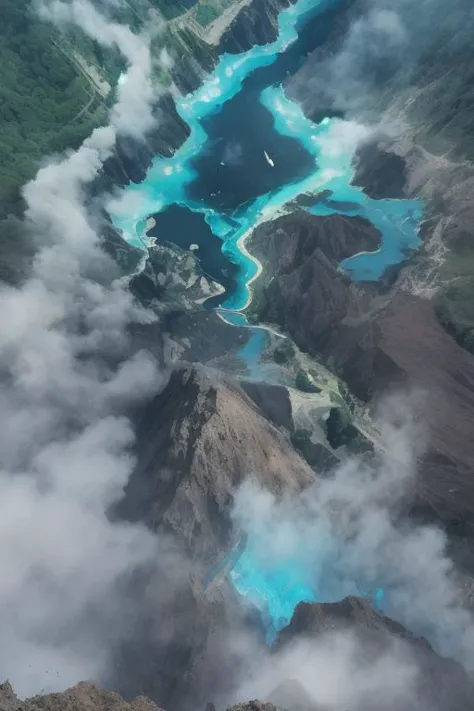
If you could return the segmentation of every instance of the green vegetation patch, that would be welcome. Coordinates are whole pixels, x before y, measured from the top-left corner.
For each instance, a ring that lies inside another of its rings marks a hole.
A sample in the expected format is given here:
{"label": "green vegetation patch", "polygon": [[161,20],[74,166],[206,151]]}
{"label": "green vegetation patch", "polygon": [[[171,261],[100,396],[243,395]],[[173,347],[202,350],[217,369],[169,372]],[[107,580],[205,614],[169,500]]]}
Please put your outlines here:
{"label": "green vegetation patch", "polygon": [[467,350],[474,353],[474,276],[462,277],[444,287],[439,293],[436,304],[436,310],[437,316],[440,322],[447,331],[452,334],[458,343]]}
{"label": "green vegetation patch", "polygon": [[33,177],[43,156],[71,147],[76,148],[89,133],[106,118],[106,110],[102,98],[92,89],[88,80],[64,54],[56,44],[57,36],[53,28],[41,22],[30,11],[27,0],[2,0],[2,22],[0,26],[0,64],[2,68],[0,81],[0,202],[2,215],[14,210],[18,206],[20,187]]}
{"label": "green vegetation patch", "polygon": [[295,381],[295,387],[299,390],[306,393],[321,393],[321,388],[316,385],[313,381],[309,374],[302,370],[297,373]]}
{"label": "green vegetation patch", "polygon": [[292,360],[295,355],[295,347],[289,339],[285,339],[280,343],[276,346],[273,352],[273,356],[276,363],[282,365],[287,363]]}
{"label": "green vegetation patch", "polygon": [[291,441],[293,445],[302,455],[310,466],[319,472],[325,472],[334,468],[339,462],[338,458],[326,447],[322,444],[312,442],[311,437],[311,431],[303,428],[298,428],[291,437]]}
{"label": "green vegetation patch", "polygon": [[213,3],[209,2],[210,3],[200,3],[197,8],[195,16],[196,21],[202,26],[205,27],[213,22],[220,15],[220,11],[218,9]]}

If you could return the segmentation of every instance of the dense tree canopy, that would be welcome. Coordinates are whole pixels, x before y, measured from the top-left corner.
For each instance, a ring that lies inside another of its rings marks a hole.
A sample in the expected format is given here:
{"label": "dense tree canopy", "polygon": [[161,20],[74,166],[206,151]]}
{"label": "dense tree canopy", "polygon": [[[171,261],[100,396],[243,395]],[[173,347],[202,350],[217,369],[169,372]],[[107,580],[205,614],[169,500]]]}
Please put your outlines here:
{"label": "dense tree canopy", "polygon": [[45,155],[79,144],[88,133],[105,118],[105,108],[103,99],[91,86],[90,82],[74,65],[57,44],[57,34],[53,28],[39,21],[31,11],[27,0],[1,0],[0,7],[2,22],[0,26],[0,64],[2,68],[0,83],[0,120],[2,128],[0,135],[0,202],[3,214],[15,209],[18,201],[20,187],[33,176],[41,160]]}

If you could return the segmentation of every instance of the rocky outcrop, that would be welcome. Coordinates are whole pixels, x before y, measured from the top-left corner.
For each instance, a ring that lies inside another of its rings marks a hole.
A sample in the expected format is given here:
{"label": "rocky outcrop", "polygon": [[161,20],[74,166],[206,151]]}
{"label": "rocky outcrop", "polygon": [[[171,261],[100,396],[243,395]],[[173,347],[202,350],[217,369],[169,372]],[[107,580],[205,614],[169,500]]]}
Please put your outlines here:
{"label": "rocky outcrop", "polygon": [[277,707],[272,703],[268,702],[264,702],[257,700],[252,700],[247,702],[235,704],[228,709],[228,711],[278,711],[278,707]]}
{"label": "rocky outcrop", "polygon": [[[471,424],[474,418],[474,356],[462,349],[438,322],[432,301],[394,290],[381,296],[356,287],[345,278],[328,258],[345,256],[351,245],[361,244],[360,230],[346,218],[314,218],[321,221],[320,238],[311,234],[306,220],[301,220],[301,237],[298,216],[264,225],[256,230],[248,249],[261,258],[265,266],[262,284],[256,283],[256,298],[253,307],[260,318],[276,323],[290,333],[299,346],[315,356],[320,356],[338,372],[354,394],[367,402],[376,402],[380,395],[395,387],[421,389],[426,395],[426,405],[423,411],[430,446],[419,466],[415,507],[423,516],[443,522],[449,531],[466,539],[468,547],[473,545],[474,530],[470,523],[474,512],[474,444],[471,434]],[[332,229],[335,222],[343,232],[345,241]],[[474,568],[474,557],[470,553],[469,566]],[[307,247],[316,243],[319,247],[312,252]]]}
{"label": "rocky outcrop", "polygon": [[130,702],[125,701],[119,694],[101,689],[94,684],[86,682],[82,682],[63,692],[37,696],[25,700],[21,700],[17,698],[9,682],[0,684],[0,711],[161,711],[161,709],[149,699],[142,696],[136,698]]}
{"label": "rocky outcrop", "polygon": [[[350,596],[338,603],[299,603],[290,623],[280,634],[275,650],[277,654],[302,639],[315,640],[344,633],[352,634],[356,642],[357,654],[366,661],[379,659],[381,655],[397,646],[399,658],[412,665],[416,674],[414,687],[409,699],[404,699],[403,709],[428,708],[441,711],[463,711],[473,707],[474,684],[462,666],[454,661],[439,656],[424,639],[413,636],[401,625],[374,609],[367,600]],[[367,702],[368,707],[388,709],[402,707],[388,697],[377,702],[369,695]],[[397,655],[392,659],[396,663]]]}
{"label": "rocky outcrop", "polygon": [[276,644],[279,649],[293,641],[302,637],[314,638],[329,632],[335,632],[350,629],[356,629],[364,634],[389,635],[421,645],[425,649],[429,650],[430,648],[427,642],[412,635],[400,624],[378,611],[365,599],[350,596],[339,602],[331,603],[313,603],[303,602],[299,603],[288,626],[283,629]]}
{"label": "rocky outcrop", "polygon": [[[140,696],[127,703],[119,694],[101,689],[94,684],[86,682],[81,682],[67,691],[51,694],[39,695],[23,701],[17,698],[9,682],[0,683],[0,711],[163,711],[158,706],[145,696]],[[237,704],[229,708],[228,711],[279,711],[275,705],[254,700],[245,703]],[[216,711],[213,703],[208,703],[205,711]]]}
{"label": "rocky outcrop", "polygon": [[[245,478],[251,477],[277,496],[294,493],[314,481],[314,473],[293,449],[288,439],[269,419],[278,417],[275,410],[284,400],[284,393],[249,387],[254,399],[250,399],[236,382],[210,369],[187,367],[174,371],[165,389],[141,412],[136,414],[136,448],[137,464],[125,492],[125,498],[113,515],[143,521],[170,544],[163,557],[170,560],[170,569],[163,572],[168,582],[177,566],[183,573],[173,594],[160,605],[157,619],[146,609],[140,612],[131,632],[116,653],[112,686],[128,697],[140,691],[167,707],[185,710],[202,706],[207,699],[229,692],[238,674],[250,661],[240,651],[231,652],[228,640],[242,636],[264,655],[264,633],[260,620],[239,603],[236,594],[219,567],[242,543],[241,535],[233,526],[231,515],[235,493]],[[145,577],[139,584],[153,590],[153,582]],[[157,580],[155,596],[159,594],[160,584]]]}
{"label": "rocky outcrop", "polygon": [[273,221],[263,223],[253,231],[248,243],[250,251],[258,258],[260,253],[275,267],[275,272],[288,271],[308,260],[318,250],[323,253],[327,260],[336,265],[342,260],[362,251],[376,250],[380,245],[381,236],[377,229],[366,219],[358,217],[348,217],[337,214],[326,216],[313,215],[304,211],[299,211],[281,217]]}
{"label": "rocky outcrop", "polygon": [[93,195],[125,186],[132,182],[140,183],[144,178],[155,156],[171,156],[184,142],[190,133],[190,129],[177,112],[174,100],[170,93],[164,93],[160,97],[153,110],[155,120],[154,127],[147,135],[144,141],[122,136],[118,137],[112,156],[105,161],[101,174],[91,186],[90,191]]}
{"label": "rocky outcrop", "polygon": [[253,0],[250,4],[243,7],[230,25],[222,35],[219,45],[219,53],[226,53],[237,54],[250,49],[256,45],[264,45],[272,42],[278,37],[278,15],[281,10],[289,6],[293,0]]}
{"label": "rocky outcrop", "polygon": [[145,305],[159,313],[164,309],[179,308],[186,309],[202,305],[208,298],[215,297],[223,293],[223,288],[207,275],[203,271],[194,253],[190,251],[181,250],[166,244],[158,244],[149,248],[147,261],[144,268],[130,280],[130,286],[132,293]]}
{"label": "rocky outcrop", "polygon": [[337,266],[341,260],[363,250],[374,250],[379,246],[380,234],[367,220],[336,215],[325,217],[317,217],[304,212],[298,212],[280,218],[273,222],[263,224],[254,231],[248,243],[248,250],[265,265],[262,276],[255,282],[251,309],[261,320],[276,323],[291,334],[298,346],[314,354],[322,353],[331,340],[334,327],[348,316],[356,319],[366,306],[367,295],[354,286]]}
{"label": "rocky outcrop", "polygon": [[185,27],[172,30],[172,55],[174,62],[172,70],[173,81],[184,95],[198,89],[206,74],[213,70],[218,60],[216,49],[206,43],[191,30]]}
{"label": "rocky outcrop", "polygon": [[371,141],[361,144],[356,152],[354,163],[355,167],[355,173],[353,184],[361,187],[368,196],[374,199],[403,199],[406,195],[405,189],[407,181],[407,166],[404,158],[385,149],[380,141]]}
{"label": "rocky outcrop", "polygon": [[210,566],[235,540],[236,533],[232,528],[230,516],[234,494],[246,477],[255,478],[260,484],[278,496],[297,491],[314,480],[314,473],[293,449],[285,437],[263,414],[234,381],[223,378],[213,371],[200,368],[187,368],[173,372],[168,385],[141,415],[137,430],[137,446],[138,464],[127,488],[122,513],[128,517],[145,521],[152,527],[169,530],[181,541],[192,558]]}
{"label": "rocky outcrop", "polygon": [[282,427],[291,432],[294,428],[292,412],[292,405],[289,392],[286,387],[262,382],[240,380],[240,386],[254,402],[267,419],[274,423],[278,427]]}

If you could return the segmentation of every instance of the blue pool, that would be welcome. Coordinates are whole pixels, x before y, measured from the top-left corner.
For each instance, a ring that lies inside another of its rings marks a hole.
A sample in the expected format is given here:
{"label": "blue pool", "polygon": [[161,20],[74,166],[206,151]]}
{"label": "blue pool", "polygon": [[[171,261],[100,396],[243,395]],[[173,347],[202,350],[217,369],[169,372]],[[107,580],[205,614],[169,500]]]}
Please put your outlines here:
{"label": "blue pool", "polygon": [[298,552],[292,551],[291,555],[269,555],[268,548],[263,541],[254,535],[249,535],[245,548],[238,559],[232,558],[230,571],[228,577],[237,591],[248,602],[259,610],[266,633],[267,644],[272,644],[276,638],[279,631],[289,623],[295,609],[300,602],[336,602],[349,595],[368,597],[376,608],[383,609],[384,593],[381,588],[370,590],[355,582],[337,578],[331,568],[330,555],[337,556],[336,550],[330,545],[328,550],[333,552],[322,560],[311,554],[311,550],[302,546]]}
{"label": "blue pool", "polygon": [[[142,184],[132,184],[110,206],[114,224],[131,244],[147,250],[146,222],[151,215],[156,216],[156,240],[161,237],[187,249],[192,242],[198,245],[197,255],[204,270],[227,288],[222,301],[217,304],[219,316],[232,325],[248,325],[244,312],[251,298],[251,285],[264,267],[245,248],[246,237],[255,226],[278,215],[287,203],[301,195],[326,193],[330,199],[316,201],[309,211],[317,215],[340,214],[360,216],[370,220],[381,233],[380,249],[371,253],[360,253],[340,263],[354,281],[378,281],[388,267],[399,263],[421,244],[418,233],[423,211],[421,202],[414,200],[376,200],[368,198],[361,189],[354,186],[353,154],[358,141],[366,136],[366,128],[330,115],[315,124],[306,117],[299,106],[287,98],[281,85],[285,76],[299,67],[309,51],[324,41],[326,25],[337,11],[338,0],[299,0],[280,14],[278,39],[269,45],[258,46],[240,55],[225,55],[197,91],[177,101],[178,112],[191,128],[189,138],[171,158],[156,158]],[[299,601],[336,601],[350,594],[367,595],[376,606],[383,607],[383,589],[367,590],[355,583],[332,578],[330,560],[319,566],[302,554],[269,559],[259,540],[249,537],[243,550],[234,551],[206,575],[206,585],[225,570],[237,591],[260,610],[270,644],[289,621]],[[255,370],[269,335],[262,328],[252,327],[252,339],[237,353]],[[328,548],[337,554],[335,541]]]}
{"label": "blue pool", "polygon": [[[294,62],[295,48],[300,40],[301,28],[311,17],[313,36],[320,20],[322,28],[337,3],[321,0],[298,0],[279,15],[279,36],[272,44],[255,47],[243,54],[222,56],[216,68],[199,89],[178,101],[177,109],[192,131],[188,139],[172,158],[156,158],[143,183],[128,185],[121,200],[112,201],[110,208],[114,223],[132,245],[147,249],[146,219],[176,206],[201,215],[215,237],[221,241],[223,254],[238,270],[222,305],[229,310],[242,311],[249,302],[249,286],[261,267],[244,248],[245,237],[259,222],[270,219],[288,202],[303,192],[333,191],[330,203],[316,205],[311,211],[321,215],[341,212],[368,217],[382,233],[382,245],[376,253],[355,255],[341,264],[354,280],[378,280],[386,268],[403,260],[408,252],[419,247],[418,228],[422,214],[422,206],[418,201],[371,200],[359,189],[351,185],[353,175],[352,160],[355,144],[339,139],[353,126],[338,118],[325,118],[317,126],[304,116],[299,106],[286,98],[280,81]],[[234,120],[230,111],[228,121],[219,123],[221,109],[242,96],[247,97],[245,115],[249,114],[254,126],[263,126],[258,145],[254,142],[247,146],[248,128],[240,136],[235,125],[246,123]],[[220,209],[218,191],[205,187],[195,192],[201,176],[196,171],[201,156],[216,156],[211,176],[219,165],[224,172],[221,183],[227,187],[225,205]],[[240,195],[235,187],[257,174],[255,197],[241,204],[234,204]],[[248,158],[257,154],[258,162],[250,167],[239,159],[239,151]],[[354,203],[354,209],[349,212],[337,203]],[[173,235],[168,233],[163,236],[173,242]],[[298,154],[292,163],[289,157]],[[273,186],[265,193],[267,184]],[[307,50],[307,43],[299,51]]]}

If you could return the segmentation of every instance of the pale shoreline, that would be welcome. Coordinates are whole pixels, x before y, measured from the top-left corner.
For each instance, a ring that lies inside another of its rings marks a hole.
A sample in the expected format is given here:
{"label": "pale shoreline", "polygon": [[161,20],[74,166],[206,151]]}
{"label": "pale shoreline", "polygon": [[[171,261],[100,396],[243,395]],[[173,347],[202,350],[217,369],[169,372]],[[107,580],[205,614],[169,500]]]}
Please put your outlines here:
{"label": "pale shoreline", "polygon": [[145,234],[146,234],[156,226],[156,221],[154,217],[150,216],[151,217],[148,217],[145,229]]}
{"label": "pale shoreline", "polygon": [[246,287],[248,290],[247,302],[237,311],[241,312],[244,311],[250,306],[252,299],[252,293],[251,284],[263,273],[263,267],[259,260],[250,253],[245,246],[245,242],[248,238],[255,228],[251,228],[244,233],[237,241],[237,246],[241,253],[243,254],[256,265],[257,269],[256,273],[246,282]]}

